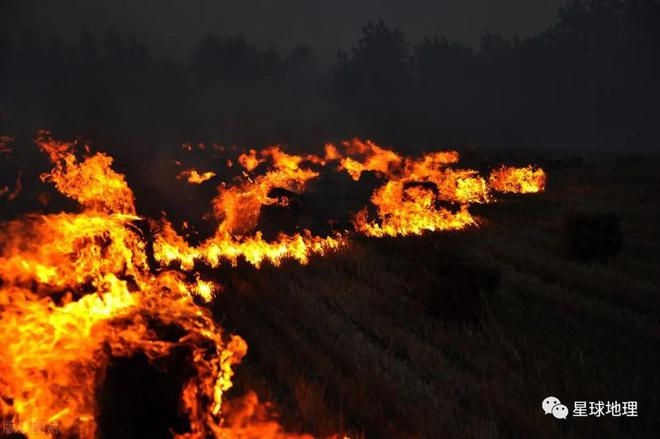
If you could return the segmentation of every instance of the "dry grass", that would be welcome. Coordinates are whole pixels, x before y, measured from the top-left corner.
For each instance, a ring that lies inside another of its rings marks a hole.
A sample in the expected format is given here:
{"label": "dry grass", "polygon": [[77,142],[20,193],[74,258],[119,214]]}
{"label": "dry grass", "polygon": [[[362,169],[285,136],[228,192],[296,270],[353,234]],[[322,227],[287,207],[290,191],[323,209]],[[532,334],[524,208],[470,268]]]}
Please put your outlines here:
{"label": "dry grass", "polygon": [[[279,407],[286,428],[321,436],[343,431],[355,437],[652,437],[658,432],[660,347],[659,234],[655,227],[659,216],[657,159],[622,167],[613,159],[587,160],[585,166],[552,171],[547,193],[535,197],[509,198],[500,204],[482,208],[488,224],[479,230],[398,240],[358,240],[351,247],[329,257],[314,259],[306,266],[264,267],[258,271],[244,266],[217,274],[227,286],[214,309],[224,326],[246,337],[250,352],[238,371],[236,395],[250,387]],[[622,217],[623,252],[604,264],[576,262],[567,256],[562,218],[576,208],[615,210]],[[559,421],[543,415],[539,404],[549,393],[568,403],[570,409],[574,400],[639,400],[639,418],[593,418]],[[489,277],[494,271],[501,276],[496,288]],[[442,307],[444,297],[446,312],[434,313],[430,306]],[[456,298],[465,297],[464,306]]]}

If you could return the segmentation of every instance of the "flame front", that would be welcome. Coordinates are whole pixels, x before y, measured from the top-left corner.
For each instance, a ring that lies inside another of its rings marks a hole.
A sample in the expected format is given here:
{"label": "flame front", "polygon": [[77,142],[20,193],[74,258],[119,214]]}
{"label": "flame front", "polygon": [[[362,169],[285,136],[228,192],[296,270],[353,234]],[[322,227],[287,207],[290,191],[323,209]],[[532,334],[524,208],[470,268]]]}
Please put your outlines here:
{"label": "flame front", "polygon": [[377,209],[378,219],[370,219],[366,208],[355,214],[354,223],[356,231],[373,237],[416,235],[429,231],[456,230],[477,225],[476,219],[470,214],[468,207],[470,203],[481,203],[490,201],[488,186],[485,181],[476,171],[450,168],[450,166],[459,162],[459,154],[455,151],[437,152],[426,154],[419,158],[403,157],[393,151],[379,146],[372,142],[355,139],[342,144],[346,152],[346,157],[342,155],[334,145],[326,146],[326,156],[337,157],[340,162],[338,170],[345,170],[355,181],[359,180],[363,172],[371,171],[388,180],[372,194],[371,202]]}
{"label": "flame front", "polygon": [[[110,170],[111,158],[102,154],[92,155],[79,163],[70,145],[43,137],[38,141],[54,163],[54,170],[43,178],[53,182],[62,193],[78,201],[82,207],[82,212],[29,216],[4,224],[2,232],[6,239],[0,250],[0,310],[0,335],[4,341],[0,348],[0,416],[13,420],[16,426],[22,426],[21,419],[35,419],[56,426],[56,430],[24,430],[31,437],[48,437],[57,434],[95,438],[97,410],[95,392],[112,357],[127,356],[142,352],[152,361],[170,354],[175,347],[190,349],[196,375],[186,383],[182,392],[182,406],[190,418],[191,432],[182,436],[189,438],[207,437],[219,431],[219,416],[224,392],[231,387],[232,368],[246,353],[246,344],[237,336],[225,337],[207,310],[194,304],[193,295],[207,289],[187,283],[181,273],[169,271],[154,275],[147,266],[144,241],[134,223],[141,220],[135,214],[133,195],[123,176]],[[163,341],[158,328],[174,324],[186,334],[175,341]]]}
{"label": "flame front", "polygon": [[[277,266],[286,258],[306,264],[312,254],[322,255],[350,244],[350,231],[319,237],[307,229],[291,235],[282,233],[273,241],[266,241],[257,227],[262,206],[288,203],[277,193],[300,194],[325,166],[347,172],[356,182],[367,171],[385,180],[370,197],[378,216],[370,219],[366,208],[354,215],[354,232],[376,237],[419,234],[429,231],[462,229],[479,223],[469,211],[470,204],[492,202],[491,191],[538,192],[544,189],[545,175],[539,168],[501,168],[492,172],[488,182],[474,170],[454,168],[460,157],[455,151],[429,153],[418,158],[405,157],[371,142],[356,139],[342,143],[340,148],[327,143],[324,156],[287,154],[278,146],[244,152],[237,160],[244,172],[233,184],[221,183],[210,209],[218,223],[215,233],[195,247],[189,244],[166,219],[143,219],[137,215],[134,196],[123,175],[111,169],[112,157],[98,152],[79,159],[75,144],[56,141],[43,131],[36,141],[52,162],[52,170],[41,178],[80,205],[80,211],[24,216],[0,225],[4,239],[0,247],[0,338],[0,416],[20,427],[22,419],[37,419],[55,427],[59,436],[96,437],[99,411],[95,393],[112,358],[144,353],[156,367],[160,359],[183,347],[189,352],[195,374],[181,388],[181,405],[190,422],[190,431],[175,436],[188,439],[212,437],[282,437],[281,427],[264,415],[265,406],[251,393],[229,404],[235,406],[228,416],[223,413],[224,394],[232,385],[233,368],[247,352],[247,345],[239,336],[224,334],[207,309],[194,301],[211,302],[223,287],[190,272],[198,262],[215,268],[224,261],[234,266],[241,258],[257,267],[267,261]],[[192,169],[177,176],[198,184],[216,175],[210,171],[201,174]],[[153,252],[159,267],[150,267],[144,230],[154,231]],[[161,334],[162,327],[176,326],[183,335],[172,341]],[[31,437],[54,437],[53,431],[23,431]]]}
{"label": "flame front", "polygon": [[546,179],[546,174],[542,169],[531,166],[520,168],[503,166],[495,170],[490,174],[489,183],[492,188],[499,192],[522,193],[534,193],[541,192],[545,189]]}
{"label": "flame front", "polygon": [[[270,193],[274,189],[282,189],[293,192],[303,192],[308,181],[318,177],[319,173],[307,167],[300,167],[304,163],[313,163],[313,159],[285,153],[277,146],[264,149],[259,154],[254,150],[239,157],[239,162],[245,169],[243,177],[236,185],[221,184],[218,188],[218,194],[212,201],[212,210],[219,223],[215,234],[197,247],[190,246],[174,229],[169,221],[164,219],[154,225],[157,235],[154,245],[154,254],[157,261],[166,266],[178,261],[180,269],[191,270],[197,260],[216,268],[224,259],[233,265],[241,258],[258,267],[266,260],[278,266],[284,258],[290,258],[302,263],[307,263],[310,253],[321,254],[338,248],[346,242],[342,235],[324,237],[314,236],[308,229],[293,235],[280,234],[274,242],[264,241],[261,231],[255,231],[261,210],[264,205],[277,204],[281,201]],[[273,166],[264,173],[254,176],[250,174],[257,166],[269,160]]]}

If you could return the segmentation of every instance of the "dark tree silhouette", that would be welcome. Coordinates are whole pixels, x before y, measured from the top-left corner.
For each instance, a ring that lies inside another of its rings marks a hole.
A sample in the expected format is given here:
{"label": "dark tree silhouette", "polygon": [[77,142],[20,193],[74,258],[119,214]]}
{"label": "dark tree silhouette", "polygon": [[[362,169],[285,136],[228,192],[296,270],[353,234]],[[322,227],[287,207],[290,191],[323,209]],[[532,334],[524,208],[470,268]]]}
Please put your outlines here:
{"label": "dark tree silhouette", "polygon": [[333,89],[338,95],[338,100],[346,105],[357,114],[369,130],[385,127],[385,135],[391,141],[396,141],[400,133],[398,128],[406,124],[405,109],[409,104],[412,81],[410,69],[410,46],[399,28],[391,29],[381,21],[375,23],[367,23],[362,29],[362,35],[350,58],[343,52],[338,53],[336,62],[332,69],[333,79],[336,83]]}
{"label": "dark tree silhouette", "polygon": [[355,135],[366,136],[398,146],[405,144],[422,148],[470,141],[491,145],[657,146],[660,131],[660,8],[655,0],[573,0],[560,8],[556,19],[546,30],[525,38],[484,33],[478,50],[445,38],[426,38],[411,45],[402,31],[380,21],[367,23],[353,49],[339,50],[329,69],[321,65],[312,48],[303,45],[288,52],[259,48],[240,35],[207,35],[193,48],[187,63],[150,54],[149,48],[135,37],[85,28],[73,42],[27,28],[12,34],[0,33],[0,107],[7,115],[7,125],[24,132],[49,127],[64,135],[91,136],[122,145],[130,155],[138,145],[161,140],[189,141],[194,139],[238,143],[308,142]]}
{"label": "dark tree silhouette", "polygon": [[120,64],[125,60],[126,52],[125,44],[120,35],[114,31],[110,30],[106,32],[104,47],[104,59],[107,67],[111,67]]}
{"label": "dark tree silhouette", "polygon": [[10,68],[10,64],[12,56],[12,52],[11,41],[10,36],[6,33],[0,31],[0,78],[3,78],[8,72]]}
{"label": "dark tree silhouette", "polygon": [[90,32],[85,26],[81,32],[79,45],[80,49],[80,54],[82,66],[91,67],[98,61],[99,55],[94,36]]}

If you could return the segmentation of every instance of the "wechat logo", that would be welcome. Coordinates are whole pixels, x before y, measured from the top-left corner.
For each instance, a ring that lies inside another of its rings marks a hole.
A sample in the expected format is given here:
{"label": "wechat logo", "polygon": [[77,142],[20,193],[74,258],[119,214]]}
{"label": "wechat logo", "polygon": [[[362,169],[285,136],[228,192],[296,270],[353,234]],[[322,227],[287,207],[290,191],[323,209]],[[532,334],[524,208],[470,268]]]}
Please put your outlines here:
{"label": "wechat logo", "polygon": [[555,418],[560,419],[566,419],[568,415],[568,409],[566,405],[561,404],[561,401],[557,398],[553,396],[549,396],[543,400],[542,404],[542,408],[545,415],[552,414]]}

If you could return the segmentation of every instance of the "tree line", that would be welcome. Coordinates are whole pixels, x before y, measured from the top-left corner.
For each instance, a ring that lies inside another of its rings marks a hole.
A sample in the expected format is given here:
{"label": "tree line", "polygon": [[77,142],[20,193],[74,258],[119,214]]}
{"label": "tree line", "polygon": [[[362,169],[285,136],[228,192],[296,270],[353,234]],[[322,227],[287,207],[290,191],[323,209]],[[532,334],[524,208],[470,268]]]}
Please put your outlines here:
{"label": "tree line", "polygon": [[84,28],[75,43],[29,29],[17,34],[0,34],[0,129],[17,132],[46,127],[64,135],[84,136],[107,143],[153,146],[165,141],[218,141],[243,145],[283,142],[305,146],[344,136],[365,136],[395,145],[415,145],[421,148],[476,143],[498,146],[656,146],[660,122],[660,9],[654,0],[574,0],[559,9],[556,19],[546,30],[525,38],[483,33],[478,49],[439,36],[411,43],[402,30],[377,21],[364,24],[360,38],[350,50],[339,50],[329,67],[323,66],[311,46],[301,46],[287,52],[257,47],[241,36],[210,34],[203,38],[184,61],[164,56],[154,56],[143,42],[108,30],[103,36]]}

